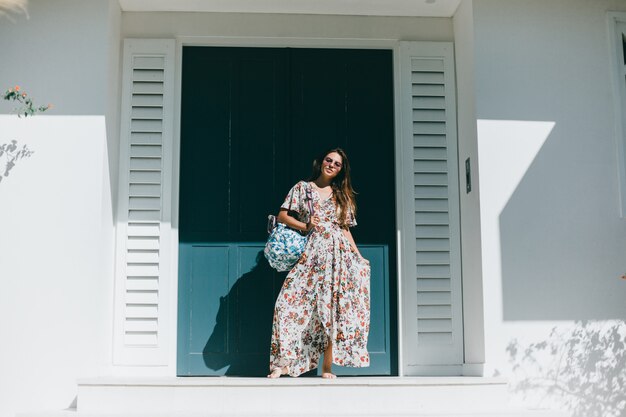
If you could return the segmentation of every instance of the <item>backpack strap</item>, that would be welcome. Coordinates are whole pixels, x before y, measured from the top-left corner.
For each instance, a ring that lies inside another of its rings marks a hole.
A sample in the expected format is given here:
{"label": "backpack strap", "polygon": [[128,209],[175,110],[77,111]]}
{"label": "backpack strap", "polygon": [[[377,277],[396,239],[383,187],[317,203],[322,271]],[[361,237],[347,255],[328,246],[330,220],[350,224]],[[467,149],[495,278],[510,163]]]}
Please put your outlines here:
{"label": "backpack strap", "polygon": [[306,193],[306,197],[310,216],[313,216],[314,212],[314,210],[312,200],[312,185],[308,182],[307,181]]}

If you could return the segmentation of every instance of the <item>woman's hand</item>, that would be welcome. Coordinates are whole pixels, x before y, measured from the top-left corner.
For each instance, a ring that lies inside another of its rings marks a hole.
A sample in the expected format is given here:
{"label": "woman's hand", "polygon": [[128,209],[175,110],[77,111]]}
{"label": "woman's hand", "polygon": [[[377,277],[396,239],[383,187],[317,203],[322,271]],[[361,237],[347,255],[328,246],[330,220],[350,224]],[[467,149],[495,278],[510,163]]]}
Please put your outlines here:
{"label": "woman's hand", "polygon": [[312,215],[308,224],[307,222],[306,228],[306,232],[308,232],[312,229],[319,225],[320,219],[318,215],[313,215],[313,217]]}

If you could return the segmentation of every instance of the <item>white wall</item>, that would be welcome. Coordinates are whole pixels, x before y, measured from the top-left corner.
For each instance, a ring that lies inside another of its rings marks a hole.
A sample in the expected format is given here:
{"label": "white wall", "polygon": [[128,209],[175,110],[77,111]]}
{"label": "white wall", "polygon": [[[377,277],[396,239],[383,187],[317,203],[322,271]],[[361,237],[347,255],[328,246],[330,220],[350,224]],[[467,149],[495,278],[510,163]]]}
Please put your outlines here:
{"label": "white wall", "polygon": [[[114,226],[113,200],[116,178],[117,149],[116,102],[109,98],[108,83],[116,78],[115,48],[119,48],[119,9],[116,1],[85,0],[30,0],[29,17],[14,15],[14,21],[0,18],[0,49],[3,53],[0,69],[0,90],[17,84],[40,104],[52,103],[55,107],[45,114],[25,119],[8,114],[14,106],[5,102],[0,103],[0,145],[17,139],[19,148],[25,145],[33,152],[30,156],[17,161],[9,176],[0,181],[0,332],[0,417],[7,417],[23,411],[67,408],[76,398],[76,378],[105,374],[111,363]],[[0,175],[4,170],[4,159],[0,156]]]}
{"label": "white wall", "polygon": [[[626,355],[623,343],[626,332],[626,281],[619,278],[626,272],[626,223],[619,215],[615,135],[607,36],[606,10],[626,10],[624,1],[542,0],[514,1],[474,0],[476,108],[477,113],[482,227],[487,375],[507,375],[517,396],[543,406],[567,408],[584,417],[621,415],[618,394],[626,391]],[[609,386],[611,377],[622,377]]]}
{"label": "white wall", "polygon": [[355,16],[249,14],[233,13],[206,13],[124,12],[122,19],[122,37],[162,37],[189,36],[291,37],[385,39],[451,41],[453,37],[451,18],[377,17]]}

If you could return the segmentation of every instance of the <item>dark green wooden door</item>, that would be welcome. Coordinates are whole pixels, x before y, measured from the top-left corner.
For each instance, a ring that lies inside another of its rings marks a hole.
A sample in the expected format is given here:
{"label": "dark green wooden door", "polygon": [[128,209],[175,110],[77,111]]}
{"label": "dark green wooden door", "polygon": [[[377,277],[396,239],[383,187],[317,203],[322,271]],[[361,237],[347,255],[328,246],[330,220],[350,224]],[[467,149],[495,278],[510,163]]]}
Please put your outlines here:
{"label": "dark green wooden door", "polygon": [[358,193],[358,226],[352,231],[364,255],[372,264],[371,297],[371,326],[368,347],[371,354],[371,367],[361,369],[335,367],[335,373],[346,375],[388,375],[396,373],[395,342],[395,284],[395,228],[393,138],[393,96],[391,51],[380,50],[184,47],[182,83],[179,234],[178,375],[217,375],[264,376],[268,370],[273,307],[285,275],[274,272],[263,258],[262,249],[267,236],[265,229],[266,215],[276,212],[288,190],[298,180],[308,176],[313,157],[329,146],[341,146],[347,151],[352,165],[354,186]]}

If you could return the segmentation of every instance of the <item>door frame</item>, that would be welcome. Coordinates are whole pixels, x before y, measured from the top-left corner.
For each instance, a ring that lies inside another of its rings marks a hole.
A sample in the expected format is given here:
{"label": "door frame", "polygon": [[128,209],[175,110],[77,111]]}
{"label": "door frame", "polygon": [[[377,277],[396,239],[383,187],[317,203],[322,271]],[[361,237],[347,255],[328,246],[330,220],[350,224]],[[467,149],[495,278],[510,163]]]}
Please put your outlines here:
{"label": "door frame", "polygon": [[[411,271],[414,266],[407,264],[412,258],[404,253],[411,247],[410,234],[404,232],[416,226],[409,221],[414,217],[411,213],[406,213],[404,201],[406,169],[413,165],[403,150],[402,135],[402,108],[400,50],[400,42],[395,39],[322,38],[250,37],[192,36],[176,37],[175,60],[173,140],[172,155],[172,183],[171,204],[172,238],[170,242],[171,263],[170,276],[174,278],[169,300],[172,306],[178,305],[179,260],[178,255],[179,240],[178,233],[180,168],[182,69],[183,46],[230,47],[319,48],[328,49],[332,48],[343,49],[386,49],[392,51],[394,108],[394,161],[396,216],[396,260],[389,260],[396,263],[396,284],[397,350],[396,354],[399,378],[405,375],[404,345],[403,330],[405,326],[403,320],[406,314],[412,311],[410,300],[417,296],[402,295],[407,283],[402,278],[405,271]],[[176,336],[170,339],[170,363],[177,363],[177,327],[170,333]],[[173,307],[171,312],[173,316],[170,322],[177,326],[177,307]]]}

